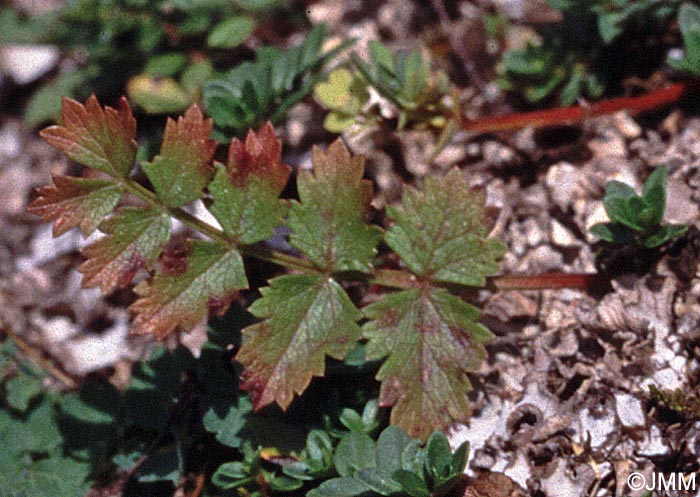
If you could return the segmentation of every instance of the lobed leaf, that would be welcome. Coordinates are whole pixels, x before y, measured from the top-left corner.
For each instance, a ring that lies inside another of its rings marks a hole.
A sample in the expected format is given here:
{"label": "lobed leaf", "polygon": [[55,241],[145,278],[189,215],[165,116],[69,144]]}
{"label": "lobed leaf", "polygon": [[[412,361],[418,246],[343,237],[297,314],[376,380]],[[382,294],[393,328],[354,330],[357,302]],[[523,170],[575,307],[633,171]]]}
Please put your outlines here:
{"label": "lobed leaf", "polygon": [[352,156],[340,140],[336,140],[325,152],[314,147],[312,159],[315,171],[300,171],[297,182],[300,202],[292,201],[287,224],[293,231],[289,242],[306,255],[318,268],[328,271],[350,271],[371,272],[371,259],[376,255],[376,246],[381,237],[381,230],[364,222],[372,195],[371,181],[361,179],[364,172],[364,157]]}
{"label": "lobed leaf", "polygon": [[148,267],[154,262],[169,239],[171,224],[169,216],[155,209],[148,209],[131,207],[123,209],[100,225],[100,230],[107,235],[83,249],[83,254],[87,259],[77,270],[84,274],[83,287],[99,286],[105,295],[117,286],[122,288],[129,284],[139,269]]}
{"label": "lobed leaf", "polygon": [[432,281],[477,286],[484,286],[486,275],[492,274],[498,270],[497,259],[504,253],[505,247],[500,241],[485,238],[489,232],[485,220],[484,195],[471,190],[465,178],[457,168],[442,177],[426,178],[423,192],[407,187],[404,191],[402,201],[403,211],[389,206],[386,214],[397,222],[385,235],[386,242],[401,258],[413,273]]}
{"label": "lobed leaf", "polygon": [[204,118],[200,108],[193,104],[187,111],[184,116],[180,116],[177,121],[168,118],[160,153],[152,162],[142,164],[143,169],[154,187],[156,194],[169,207],[180,207],[197,199],[202,195],[202,191],[212,178],[214,171],[210,164],[217,143],[209,139],[213,128],[213,120]]}
{"label": "lobed leaf", "polygon": [[39,196],[28,206],[28,211],[41,217],[43,222],[55,221],[53,228],[53,235],[57,237],[75,227],[79,227],[83,236],[88,237],[112,210],[116,207],[122,195],[122,189],[112,181],[108,180],[78,178],[58,175],[53,175],[52,180],[54,185],[42,187],[37,190]]}
{"label": "lobed leaf", "polygon": [[363,336],[368,339],[366,350],[368,360],[387,358],[375,377],[382,382],[379,403],[384,407],[393,406],[391,422],[407,431],[411,436],[426,438],[433,430],[444,430],[456,421],[465,421],[468,417],[468,403],[467,392],[472,389],[466,373],[478,366],[486,354],[482,344],[490,339],[491,333],[477,322],[479,311],[443,289],[429,288],[420,290],[408,290],[386,296],[383,300],[365,308],[364,312],[369,321],[363,326]]}
{"label": "lobed leaf", "polygon": [[136,314],[132,329],[132,334],[150,334],[161,340],[179,326],[182,330],[189,330],[207,317],[209,306],[223,313],[230,303],[237,295],[237,291],[248,287],[241,255],[234,249],[216,242],[189,240],[188,252],[182,261],[171,262],[164,272],[156,274],[152,281],[144,281],[138,284],[134,290],[140,298],[129,308]]}
{"label": "lobed leaf", "polygon": [[84,105],[65,96],[62,101],[62,113],[63,125],[47,127],[39,133],[45,141],[59,150],[71,159],[83,165],[106,173],[112,176],[123,178],[127,176],[133,167],[137,149],[136,138],[136,122],[126,99],[122,97],[119,101],[117,110],[107,107],[103,109],[94,94],[89,97]]}
{"label": "lobed leaf", "polygon": [[246,367],[242,375],[241,388],[252,391],[253,407],[257,410],[276,401],[284,410],[289,406],[295,393],[301,394],[310,383],[312,376],[323,376],[325,368],[325,355],[341,359],[360,337],[360,328],[356,323],[361,316],[341,286],[334,279],[319,275],[286,275],[270,280],[270,286],[262,289],[263,298],[256,301],[249,310],[253,315],[266,320],[243,329],[246,340],[235,358]]}
{"label": "lobed leaf", "polygon": [[287,204],[278,198],[287,183],[291,170],[289,166],[281,162],[281,141],[276,138],[273,126],[268,122],[257,134],[250,130],[244,142],[234,138],[231,143],[226,168],[217,163],[215,177],[208,187],[213,200],[209,209],[227,234],[244,244],[251,244],[271,237],[274,233],[274,229],[279,226],[286,211]]}

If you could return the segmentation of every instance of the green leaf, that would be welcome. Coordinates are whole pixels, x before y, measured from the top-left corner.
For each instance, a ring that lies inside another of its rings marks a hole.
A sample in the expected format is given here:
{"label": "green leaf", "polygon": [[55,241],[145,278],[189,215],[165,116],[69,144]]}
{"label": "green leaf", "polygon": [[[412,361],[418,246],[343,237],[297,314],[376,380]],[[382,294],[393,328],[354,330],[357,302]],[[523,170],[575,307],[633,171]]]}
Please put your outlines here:
{"label": "green leaf", "polygon": [[640,216],[642,220],[641,224],[646,227],[650,227],[660,224],[663,218],[666,206],[666,197],[667,169],[664,167],[659,167],[649,176],[643,187],[642,197],[645,203],[649,208],[649,214],[645,216]]}
{"label": "green leaf", "polygon": [[352,497],[364,495],[372,490],[366,483],[355,478],[345,477],[341,478],[335,478],[325,481],[317,488],[310,491],[305,495],[308,497]]}
{"label": "green leaf", "polygon": [[340,111],[344,114],[349,115],[353,115],[359,113],[367,102],[369,98],[369,94],[363,81],[353,73],[344,68],[339,68],[330,72],[327,81],[318,83],[314,88],[314,96],[322,105],[332,110]]}
{"label": "green leaf", "polygon": [[289,476],[275,476],[269,483],[272,490],[279,492],[290,492],[298,489],[303,486],[303,481],[297,479]]}
{"label": "green leaf", "polygon": [[669,63],[679,69],[688,71],[695,74],[700,73],[700,8],[690,3],[684,3],[680,8],[678,12],[678,24],[682,34],[684,45],[684,58],[679,62],[668,60]]}
{"label": "green leaf", "polygon": [[582,94],[584,78],[585,78],[585,69],[581,64],[576,64],[573,69],[569,80],[560,91],[559,98],[560,105],[565,106],[573,105]]}
{"label": "green leaf", "polygon": [[371,40],[369,43],[369,48],[372,61],[374,65],[383,67],[393,73],[394,69],[393,57],[390,50],[383,44],[375,40]]}
{"label": "green leaf", "polygon": [[219,413],[215,407],[210,407],[204,415],[203,422],[205,429],[216,434],[216,440],[221,443],[230,447],[237,448],[241,446],[242,440],[239,434],[245,425],[246,419],[246,415],[253,409],[248,398],[244,397],[240,397],[236,404],[231,404],[224,413]]}
{"label": "green leaf", "polygon": [[212,196],[213,202],[209,209],[227,234],[244,244],[251,244],[271,237],[276,227],[280,225],[288,204],[278,198],[288,180],[292,168],[281,162],[281,142],[276,139],[273,126],[268,122],[257,134],[250,130],[244,143],[237,139],[232,139],[226,168],[218,164],[216,175],[208,188]]}
{"label": "green leaf", "polygon": [[43,390],[41,378],[32,376],[27,374],[21,374],[8,380],[5,384],[5,400],[9,406],[21,412],[25,412],[29,406],[30,401],[38,396]]}
{"label": "green leaf", "polygon": [[366,468],[357,472],[354,478],[364,483],[374,491],[384,496],[389,496],[402,490],[401,485],[391,478],[391,474],[384,471],[372,468]]}
{"label": "green leaf", "polygon": [[433,432],[429,437],[426,446],[426,456],[425,465],[428,473],[433,481],[440,482],[450,476],[452,468],[452,455],[448,440],[442,432]]}
{"label": "green leaf", "polygon": [[312,159],[314,172],[300,171],[297,182],[300,202],[292,201],[287,224],[293,232],[289,242],[306,255],[320,269],[331,271],[350,271],[371,272],[371,259],[376,255],[376,246],[381,237],[381,229],[366,223],[367,212],[372,196],[372,186],[370,181],[362,179],[364,171],[364,157],[351,155],[340,140],[336,140],[328,148],[326,152],[314,147]]}
{"label": "green leaf", "polygon": [[170,77],[156,77],[145,74],[140,74],[130,78],[127,84],[127,93],[130,99],[147,113],[152,114],[171,114],[180,113],[185,110],[191,101],[188,92],[176,81]]}
{"label": "green leaf", "polygon": [[681,235],[687,231],[688,226],[682,225],[664,225],[661,226],[644,240],[644,246],[648,248],[654,248],[662,245],[674,238]]}
{"label": "green leaf", "polygon": [[341,477],[350,477],[357,471],[364,468],[376,467],[375,443],[367,434],[354,431],[343,436],[339,443],[334,456],[334,461],[336,470]]}
{"label": "green leaf", "polygon": [[625,14],[620,12],[609,12],[598,16],[598,31],[605,45],[610,45],[624,30],[622,23],[625,19]]}
{"label": "green leaf", "polygon": [[479,311],[443,289],[408,290],[388,295],[382,300],[365,308],[364,313],[369,320],[363,327],[363,336],[369,340],[366,350],[369,359],[387,358],[375,377],[382,382],[380,393],[380,406],[393,406],[391,422],[407,431],[412,436],[425,439],[432,431],[445,429],[457,421],[466,421],[468,416],[468,403],[467,392],[472,389],[466,373],[477,367],[485,356],[484,342],[490,339],[491,333],[477,322]]}
{"label": "green leaf", "polygon": [[28,208],[29,212],[41,216],[43,222],[55,221],[52,234],[56,237],[75,227],[79,227],[84,237],[89,236],[112,210],[116,207],[122,195],[122,189],[112,181],[108,180],[92,179],[53,175],[52,180],[54,185],[42,187],[37,190],[38,196]]}
{"label": "green leaf", "polygon": [[430,497],[431,495],[427,485],[417,474],[403,469],[399,469],[392,473],[392,479],[399,483],[406,494],[411,497]]}
{"label": "green leaf", "polygon": [[109,293],[116,285],[122,288],[129,284],[139,269],[149,268],[158,256],[169,238],[171,225],[169,216],[157,210],[132,207],[126,207],[100,225],[100,230],[107,235],[84,248],[82,252],[87,259],[77,270],[84,274],[83,287],[99,286],[104,294]]}
{"label": "green leaf", "polygon": [[84,105],[64,96],[62,112],[63,126],[50,126],[39,133],[45,141],[59,150],[71,159],[83,165],[106,173],[112,176],[123,178],[127,176],[133,167],[137,148],[135,139],[136,123],[126,99],[119,99],[118,110],[108,107],[103,109],[93,94]]}
{"label": "green leaf", "polygon": [[61,118],[62,98],[68,96],[74,96],[79,93],[79,89],[88,84],[99,72],[98,68],[91,66],[59,74],[55,79],[43,85],[35,92],[31,96],[24,109],[23,119],[28,128],[32,128],[50,121],[54,122]]}
{"label": "green leaf", "polygon": [[470,446],[469,442],[465,441],[459,446],[453,454],[451,464],[452,473],[458,475],[463,474],[467,463]]}
{"label": "green leaf", "polygon": [[212,120],[204,118],[199,108],[193,104],[177,122],[168,118],[160,153],[151,163],[142,163],[142,168],[153,185],[158,196],[169,207],[179,207],[195,200],[201,196],[203,188],[209,183],[214,171],[210,164],[217,144],[209,139],[213,126]]}
{"label": "green leaf", "polygon": [[188,245],[187,254],[166,266],[163,272],[156,274],[152,281],[143,281],[133,289],[140,298],[129,308],[136,314],[132,328],[133,334],[151,334],[161,340],[179,326],[183,330],[188,331],[206,318],[210,307],[221,313],[225,311],[230,303],[237,295],[237,291],[248,287],[241,255],[234,249],[221,243],[190,240]]}
{"label": "green leaf", "polygon": [[144,73],[154,77],[174,76],[184,69],[187,64],[188,58],[184,53],[174,52],[164,54],[155,56],[149,59],[144,69]]}
{"label": "green leaf", "polygon": [[395,471],[402,468],[402,463],[401,456],[406,447],[410,445],[412,441],[406,431],[398,426],[390,426],[383,430],[378,439],[377,444],[377,468],[385,473],[390,474]]}
{"label": "green leaf", "polygon": [[402,200],[403,210],[387,207],[387,214],[397,222],[385,235],[386,242],[401,258],[413,273],[431,281],[477,286],[484,286],[486,275],[495,273],[498,269],[497,259],[503,254],[505,247],[500,241],[486,238],[488,230],[484,208],[484,194],[470,190],[467,180],[459,170],[454,169],[444,176],[426,178],[423,192],[405,186]]}
{"label": "green leaf", "polygon": [[245,465],[241,462],[236,461],[222,464],[212,476],[212,483],[223,489],[230,489],[245,484],[250,476]]}
{"label": "green leaf", "polygon": [[225,49],[232,48],[240,44],[248,38],[253,32],[255,28],[255,20],[247,16],[235,16],[227,19],[214,26],[207,39],[207,45],[212,48],[216,48]]}
{"label": "green leaf", "polygon": [[622,224],[636,231],[642,231],[645,229],[637,222],[637,211],[631,206],[630,202],[634,202],[636,199],[641,200],[632,187],[624,183],[617,181],[609,181],[606,185],[604,200],[603,201],[605,210],[611,221]]}
{"label": "green leaf", "polygon": [[305,390],[313,376],[323,376],[325,368],[325,355],[341,359],[360,337],[360,330],[357,324],[360,314],[343,289],[334,279],[320,275],[286,275],[271,280],[269,287],[261,289],[263,297],[255,302],[249,310],[253,315],[266,320],[242,330],[246,340],[235,358],[246,367],[242,375],[241,388],[252,391],[253,406],[257,410],[276,401],[284,410],[288,407],[295,393],[299,394]]}

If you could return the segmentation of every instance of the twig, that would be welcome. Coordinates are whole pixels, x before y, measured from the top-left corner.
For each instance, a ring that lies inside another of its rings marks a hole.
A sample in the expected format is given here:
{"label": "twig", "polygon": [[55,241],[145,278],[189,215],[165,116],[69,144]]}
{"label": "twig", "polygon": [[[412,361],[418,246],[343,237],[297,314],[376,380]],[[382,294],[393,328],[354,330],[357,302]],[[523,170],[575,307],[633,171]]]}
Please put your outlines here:
{"label": "twig", "polygon": [[76,388],[78,384],[77,380],[57,367],[38,350],[28,343],[8,326],[4,323],[2,327],[2,332],[6,334],[22,351],[32,362],[45,371],[51,376],[64,385],[64,387],[71,390]]}

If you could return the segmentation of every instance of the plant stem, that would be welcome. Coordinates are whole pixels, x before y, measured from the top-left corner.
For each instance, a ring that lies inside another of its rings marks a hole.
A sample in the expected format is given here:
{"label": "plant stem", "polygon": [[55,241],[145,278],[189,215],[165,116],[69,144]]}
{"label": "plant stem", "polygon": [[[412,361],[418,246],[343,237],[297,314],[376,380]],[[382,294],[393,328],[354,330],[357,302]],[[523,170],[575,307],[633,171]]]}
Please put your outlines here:
{"label": "plant stem", "polygon": [[298,257],[291,256],[283,253],[252,245],[240,245],[232,238],[228,236],[221,230],[204,222],[186,211],[178,207],[168,207],[151,191],[131,179],[121,180],[121,183],[125,189],[145,202],[152,208],[164,211],[187,226],[217,242],[227,245],[234,245],[242,254],[291,269],[296,269],[308,272],[321,272],[318,268],[311,263]]}
{"label": "plant stem", "polygon": [[601,275],[594,273],[571,273],[554,272],[534,275],[508,275],[489,277],[487,286],[494,291],[515,290],[529,290],[562,289],[566,288],[575,289],[590,290],[602,281]]}
{"label": "plant stem", "polygon": [[690,83],[676,83],[662,89],[653,91],[637,97],[625,97],[605,100],[584,105],[580,105],[529,112],[472,119],[462,118],[460,124],[464,130],[482,133],[512,130],[530,126],[543,126],[572,123],[582,121],[592,117],[613,113],[623,110],[638,112],[648,110],[678,101],[690,87]]}

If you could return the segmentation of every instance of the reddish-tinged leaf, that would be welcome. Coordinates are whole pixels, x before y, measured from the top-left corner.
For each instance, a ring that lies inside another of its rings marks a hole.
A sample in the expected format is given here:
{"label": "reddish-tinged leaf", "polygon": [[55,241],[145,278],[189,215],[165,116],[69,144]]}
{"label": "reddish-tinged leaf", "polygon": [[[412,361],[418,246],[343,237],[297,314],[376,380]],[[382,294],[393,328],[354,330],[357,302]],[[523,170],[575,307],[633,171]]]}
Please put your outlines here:
{"label": "reddish-tinged leaf", "polygon": [[403,210],[387,207],[387,215],[397,221],[385,235],[386,242],[401,258],[413,273],[432,281],[477,286],[485,285],[485,277],[498,271],[498,258],[502,256],[505,248],[501,242],[487,238],[489,230],[485,222],[484,195],[469,188],[468,181],[460,170],[454,169],[444,176],[426,178],[422,192],[408,186],[404,189],[402,200]]}
{"label": "reddish-tinged leaf", "polygon": [[235,358],[246,367],[242,375],[241,388],[252,391],[252,399],[256,411],[275,401],[285,410],[290,404],[295,394],[303,393],[313,376],[323,376],[326,355],[339,359],[343,358],[348,350],[354,346],[360,335],[360,329],[356,323],[361,316],[341,286],[334,279],[316,275],[287,275],[270,280],[270,286],[261,289],[263,297],[255,302],[248,311],[266,320],[243,329],[246,340]]}
{"label": "reddish-tinged leaf", "polygon": [[171,223],[168,215],[153,209],[131,207],[123,209],[101,224],[99,229],[107,235],[83,249],[83,255],[88,259],[78,268],[84,275],[83,286],[88,287],[100,286],[103,293],[107,293],[117,286],[124,287],[129,284],[139,269],[149,267],[154,262],[169,239]]}
{"label": "reddish-tinged leaf", "polygon": [[180,207],[201,197],[203,189],[211,179],[214,171],[210,163],[217,143],[209,139],[213,126],[212,119],[205,119],[198,106],[193,105],[176,121],[168,118],[160,153],[152,162],[142,164],[143,169],[154,187],[157,196],[170,207]]}
{"label": "reddish-tinged leaf", "polygon": [[287,223],[291,230],[290,243],[305,254],[320,269],[335,271],[354,271],[371,272],[371,260],[377,252],[375,248],[381,237],[381,231],[378,227],[368,225],[365,221],[372,194],[372,182],[362,179],[364,171],[364,157],[352,156],[339,138],[324,152],[314,147],[312,159],[314,171],[300,171],[297,182],[300,202],[293,201]]}
{"label": "reddish-tinged leaf", "polygon": [[476,321],[479,317],[478,310],[442,289],[427,288],[403,291],[389,295],[379,302],[364,308],[364,315],[371,320],[363,326],[363,336],[368,339],[365,351],[368,360],[386,359],[375,377],[382,382],[379,401],[381,406],[392,406],[391,423],[400,426],[412,436],[425,439],[433,430],[443,431],[456,421],[466,421],[469,415],[467,392],[472,389],[466,373],[477,367],[486,355],[482,344],[491,338],[490,332]]}
{"label": "reddish-tinged leaf", "polygon": [[119,202],[122,194],[121,188],[112,181],[108,180],[90,179],[53,175],[53,185],[42,187],[37,190],[39,196],[28,207],[29,212],[41,216],[43,222],[55,221],[53,228],[53,236],[58,236],[77,226],[85,237],[90,235]]}
{"label": "reddish-tinged leaf", "polygon": [[276,139],[272,125],[268,122],[257,134],[250,130],[244,143],[234,138],[231,143],[226,169],[221,164],[216,165],[217,171],[213,181],[209,185],[208,189],[212,196],[213,202],[209,209],[227,234],[245,244],[251,244],[271,237],[286,212],[287,204],[278,197],[288,180],[292,168],[281,162],[281,142]]}
{"label": "reddish-tinged leaf", "polygon": [[221,313],[237,295],[237,291],[248,287],[241,255],[235,250],[221,243],[201,241],[190,241],[190,246],[186,256],[186,264],[176,265],[185,270],[179,274],[156,274],[152,281],[144,281],[135,287],[135,291],[140,297],[130,308],[136,315],[132,329],[132,334],[152,334],[158,339],[163,339],[178,326],[185,331],[189,331],[206,317],[210,306],[217,312]]}
{"label": "reddish-tinged leaf", "polygon": [[244,142],[235,138],[231,142],[226,168],[234,186],[242,188],[253,178],[263,178],[279,195],[286,185],[292,169],[281,161],[282,142],[276,137],[272,124],[268,121],[257,134],[250,129]]}
{"label": "reddish-tinged leaf", "polygon": [[63,122],[61,126],[50,126],[39,133],[48,143],[61,151],[71,159],[93,169],[99,170],[115,177],[126,177],[133,167],[137,148],[136,137],[136,123],[126,99],[120,98],[117,110],[109,107],[103,109],[94,94],[88,98],[85,105],[66,97],[63,98],[62,118]]}

